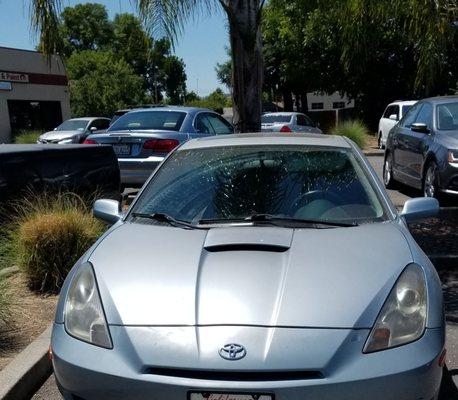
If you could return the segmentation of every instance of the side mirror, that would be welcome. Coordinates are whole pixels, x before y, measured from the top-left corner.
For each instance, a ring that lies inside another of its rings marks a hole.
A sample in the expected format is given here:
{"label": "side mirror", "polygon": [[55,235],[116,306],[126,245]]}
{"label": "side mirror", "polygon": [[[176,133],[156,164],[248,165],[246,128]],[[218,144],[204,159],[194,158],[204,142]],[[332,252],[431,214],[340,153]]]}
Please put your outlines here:
{"label": "side mirror", "polygon": [[404,217],[407,223],[412,223],[419,222],[426,219],[432,218],[438,215],[439,211],[439,203],[437,199],[433,198],[417,198],[409,200],[406,202],[402,211],[401,216]]}
{"label": "side mirror", "polygon": [[391,114],[389,117],[390,120],[394,120],[397,121],[398,119],[398,118],[397,114]]}
{"label": "side mirror", "polygon": [[120,204],[117,200],[103,199],[95,201],[93,208],[93,215],[100,220],[109,224],[113,224],[117,222],[122,216],[120,209]]}
{"label": "side mirror", "polygon": [[57,131],[57,127],[56,126],[53,130],[53,131]]}
{"label": "side mirror", "polygon": [[411,130],[415,132],[424,133],[426,134],[430,132],[427,125],[423,123],[415,123],[411,125]]}
{"label": "side mirror", "polygon": [[98,130],[99,129],[95,127],[91,127],[89,130],[91,131],[89,132],[94,132]]}

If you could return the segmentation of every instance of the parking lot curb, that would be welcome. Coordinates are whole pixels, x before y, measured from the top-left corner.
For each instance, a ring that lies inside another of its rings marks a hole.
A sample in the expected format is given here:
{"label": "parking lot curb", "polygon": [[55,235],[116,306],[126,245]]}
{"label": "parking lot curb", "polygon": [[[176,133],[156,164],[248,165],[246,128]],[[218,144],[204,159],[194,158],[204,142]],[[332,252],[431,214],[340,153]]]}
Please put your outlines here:
{"label": "parking lot curb", "polygon": [[380,156],[380,157],[384,156],[384,151],[380,150],[363,150],[363,153],[366,157],[371,156]]}
{"label": "parking lot curb", "polygon": [[35,393],[51,374],[52,370],[52,365],[47,353],[50,343],[52,326],[51,326],[44,332],[9,363],[0,373],[0,400],[16,400],[29,399]]}

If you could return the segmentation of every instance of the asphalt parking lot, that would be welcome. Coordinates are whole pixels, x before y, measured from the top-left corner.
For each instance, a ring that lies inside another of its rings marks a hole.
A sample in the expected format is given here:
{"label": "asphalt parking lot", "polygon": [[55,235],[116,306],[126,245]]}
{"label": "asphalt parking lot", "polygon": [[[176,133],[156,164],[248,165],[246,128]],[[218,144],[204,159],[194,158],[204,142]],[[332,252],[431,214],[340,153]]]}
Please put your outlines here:
{"label": "asphalt parking lot", "polygon": [[[447,328],[447,352],[448,366],[451,371],[458,369],[458,324],[448,323]],[[37,394],[32,398],[35,400],[55,400],[62,399],[55,384],[53,375],[43,386]],[[402,208],[406,200],[412,197],[420,196],[421,195],[418,191],[403,189],[402,192],[391,190],[390,189],[389,194],[393,202],[398,209]],[[379,156],[372,156],[368,158],[381,179],[382,173],[383,157]]]}

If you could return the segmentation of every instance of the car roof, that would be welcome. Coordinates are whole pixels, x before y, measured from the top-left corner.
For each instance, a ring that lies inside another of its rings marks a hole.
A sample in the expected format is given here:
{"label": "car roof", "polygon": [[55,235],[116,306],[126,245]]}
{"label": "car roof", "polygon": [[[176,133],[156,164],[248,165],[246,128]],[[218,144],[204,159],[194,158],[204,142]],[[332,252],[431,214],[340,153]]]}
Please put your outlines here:
{"label": "car roof", "polygon": [[398,100],[400,101],[396,101],[389,104],[388,106],[395,105],[412,105],[416,104],[419,100],[409,100],[403,101],[405,100]]}
{"label": "car roof", "polygon": [[298,114],[301,114],[297,112],[266,112],[268,113],[264,113],[263,116],[269,115],[270,116],[290,116]]}
{"label": "car roof", "polygon": [[271,145],[296,145],[351,149],[352,147],[348,141],[343,136],[312,134],[256,133],[244,133],[246,134],[220,135],[203,138],[193,139],[185,142],[177,151],[194,149],[215,147],[238,146]]}
{"label": "car roof", "polygon": [[162,107],[146,108],[138,108],[130,110],[129,113],[144,112],[152,112],[173,111],[177,111],[194,114],[200,112],[210,112],[214,113],[214,111],[209,109],[196,107],[173,106],[160,106]]}
{"label": "car roof", "polygon": [[108,119],[109,121],[109,118],[103,117],[78,117],[80,118],[75,118],[67,119],[73,121],[83,120],[87,120],[102,119]]}
{"label": "car roof", "polygon": [[421,101],[427,101],[431,103],[437,104],[441,104],[453,102],[458,102],[458,96],[456,95],[453,95],[449,96],[443,96],[427,98]]}

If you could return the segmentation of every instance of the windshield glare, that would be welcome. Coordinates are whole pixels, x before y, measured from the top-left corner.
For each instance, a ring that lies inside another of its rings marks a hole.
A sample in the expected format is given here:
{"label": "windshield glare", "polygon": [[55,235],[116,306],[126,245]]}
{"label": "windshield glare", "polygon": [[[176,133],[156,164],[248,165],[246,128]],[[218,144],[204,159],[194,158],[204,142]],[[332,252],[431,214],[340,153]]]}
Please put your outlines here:
{"label": "windshield glare", "polygon": [[89,120],[68,120],[64,122],[61,125],[56,128],[57,131],[62,131],[81,130],[85,130],[89,122]]}
{"label": "windshield glare", "polygon": [[275,123],[290,123],[292,119],[292,115],[263,115],[261,118],[261,122],[262,124]]}
{"label": "windshield glare", "polygon": [[172,111],[143,111],[141,112],[130,112],[118,118],[110,127],[107,131],[134,130],[156,130],[179,131],[187,113]]}
{"label": "windshield glare", "polygon": [[382,221],[387,219],[384,208],[365,171],[350,151],[339,149],[326,149],[302,146],[267,146],[258,146],[209,148],[177,151],[166,161],[148,185],[133,208],[132,213],[152,214],[163,213],[176,219],[195,224],[202,220],[243,220],[257,214],[267,214],[278,217],[299,219],[357,223]]}

